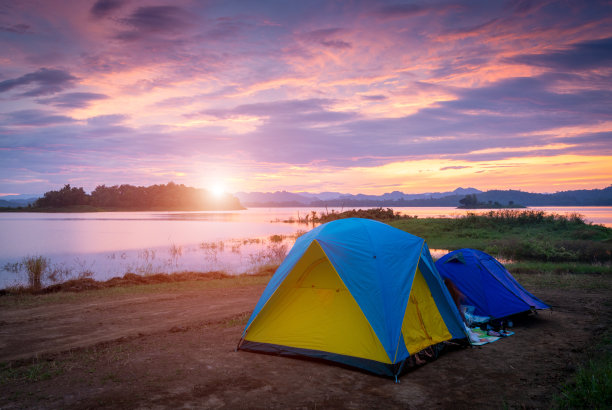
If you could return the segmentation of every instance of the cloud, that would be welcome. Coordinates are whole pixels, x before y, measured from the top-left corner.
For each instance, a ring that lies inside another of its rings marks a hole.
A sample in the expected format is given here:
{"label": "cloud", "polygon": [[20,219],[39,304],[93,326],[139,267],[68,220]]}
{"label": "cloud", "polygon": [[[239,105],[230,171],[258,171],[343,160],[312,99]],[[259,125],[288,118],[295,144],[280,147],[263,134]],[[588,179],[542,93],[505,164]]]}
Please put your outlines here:
{"label": "cloud", "polygon": [[221,40],[227,39],[232,37],[239,33],[246,25],[242,22],[238,20],[224,17],[216,19],[213,26],[210,30],[206,31],[205,36],[206,39]]}
{"label": "cloud", "polygon": [[[267,118],[270,127],[286,126],[288,125],[293,126],[299,123],[331,123],[351,120],[356,118],[356,114],[347,112],[332,111],[327,108],[334,103],[334,100],[326,99],[308,99],[306,100],[286,100],[252,104],[244,104],[231,109],[215,109],[205,110],[194,115],[205,115],[215,117],[219,119],[227,119],[238,118],[242,116],[251,116]],[[194,116],[193,114],[187,117]]]}
{"label": "cloud", "polygon": [[64,70],[42,68],[35,72],[26,74],[20,77],[0,82],[0,93],[8,91],[15,88],[34,84],[36,87],[21,94],[21,96],[40,96],[54,94],[62,91],[65,89],[73,87],[77,78]]}
{"label": "cloud", "polygon": [[564,71],[575,71],[610,67],[612,64],[612,36],[604,39],[583,42],[571,45],[568,49],[556,51],[550,53],[536,54],[525,54],[516,56],[507,60],[508,62],[548,68]]}
{"label": "cloud", "polygon": [[388,97],[384,95],[376,94],[378,95],[363,95],[360,97],[364,100],[369,101],[383,101],[388,99]]}
{"label": "cloud", "polygon": [[517,15],[524,16],[528,14],[538,10],[539,8],[544,6],[546,2],[537,1],[531,0],[511,0],[506,3],[506,9],[511,10]]}
{"label": "cloud", "polygon": [[0,26],[0,31],[8,32],[13,33],[19,34],[23,34],[28,32],[30,28],[31,27],[27,24],[19,23],[21,24],[16,24],[9,26]]}
{"label": "cloud", "polygon": [[123,122],[130,117],[120,114],[111,114],[109,115],[104,115],[92,117],[87,119],[87,124],[90,125],[98,126],[115,125]]}
{"label": "cloud", "polygon": [[348,49],[352,47],[352,44],[346,41],[337,38],[337,36],[346,30],[339,28],[331,28],[327,29],[321,29],[313,31],[306,33],[302,36],[305,40],[316,43],[322,45],[326,47],[338,49]]}
{"label": "cloud", "polygon": [[69,93],[50,98],[37,100],[38,103],[51,105],[64,108],[87,108],[93,101],[110,98],[106,95],[97,93],[83,92],[76,92],[74,93]]}
{"label": "cloud", "polygon": [[444,167],[440,168],[440,171],[451,170],[456,170],[460,169],[471,168],[470,166],[446,166],[448,167]]}
{"label": "cloud", "polygon": [[500,21],[497,17],[490,20],[476,25],[465,27],[461,27],[447,30],[444,34],[460,35],[460,37],[464,37],[480,35],[484,32],[488,32],[491,28],[496,26]]}
{"label": "cloud", "polygon": [[188,14],[181,8],[174,6],[145,6],[137,8],[130,16],[119,20],[125,25],[130,26],[133,30],[120,32],[117,36],[118,39],[129,41],[138,40],[154,34],[170,34],[183,31],[188,25]]}
{"label": "cloud", "polygon": [[[576,121],[581,124],[589,122],[603,115],[612,115],[612,91],[606,90],[579,90],[572,92],[557,92],[553,91],[557,76],[542,75],[534,77],[521,77],[504,79],[485,87],[456,89],[457,100],[440,103],[440,106],[454,111],[481,110],[503,116],[507,119],[520,115],[530,118],[540,117],[542,125],[552,126],[555,121]],[[546,121],[545,116],[549,116],[550,120]]]}
{"label": "cloud", "polygon": [[61,115],[54,114],[48,111],[31,109],[33,110],[24,110],[11,112],[3,115],[7,120],[6,126],[49,126],[61,124],[72,123],[76,121],[73,118]]}
{"label": "cloud", "polygon": [[574,154],[593,155],[612,155],[612,131],[607,132],[591,133],[586,133],[570,137],[561,138],[557,139],[560,143],[573,144],[571,149],[567,150]]}
{"label": "cloud", "polygon": [[116,10],[122,7],[125,1],[117,0],[97,0],[94,4],[90,10],[91,15],[96,18],[102,18],[107,16],[111,14]]}

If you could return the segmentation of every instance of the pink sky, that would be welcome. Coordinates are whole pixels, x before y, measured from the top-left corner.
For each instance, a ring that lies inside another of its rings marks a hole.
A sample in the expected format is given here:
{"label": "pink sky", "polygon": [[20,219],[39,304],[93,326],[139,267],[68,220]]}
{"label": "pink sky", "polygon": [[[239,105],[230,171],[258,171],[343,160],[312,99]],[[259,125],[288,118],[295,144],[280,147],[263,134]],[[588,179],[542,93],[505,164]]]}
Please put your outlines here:
{"label": "pink sky", "polygon": [[69,184],[91,190],[102,184],[148,185],[172,181],[202,188],[218,187],[229,191],[329,191],[376,194],[397,190],[413,193],[452,190],[459,186],[485,189],[518,189],[541,192],[609,187],[612,179],[612,4],[608,1],[571,2],[561,1],[413,1],[409,2],[335,1],[169,1],[109,0],[87,1],[0,1],[0,156],[0,193],[40,193]]}

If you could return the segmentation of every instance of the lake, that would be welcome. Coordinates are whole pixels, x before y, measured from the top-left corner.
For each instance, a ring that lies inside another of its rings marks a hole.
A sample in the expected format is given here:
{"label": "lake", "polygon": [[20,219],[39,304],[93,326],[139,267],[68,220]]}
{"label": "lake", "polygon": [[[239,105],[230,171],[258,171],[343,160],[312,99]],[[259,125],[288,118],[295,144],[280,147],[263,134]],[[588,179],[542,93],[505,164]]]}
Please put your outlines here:
{"label": "lake", "polygon": [[[0,288],[27,282],[25,273],[18,265],[24,257],[43,256],[49,261],[48,270],[59,280],[81,277],[92,277],[98,280],[104,280],[130,272],[141,274],[166,273],[182,271],[203,271],[222,270],[232,274],[250,272],[265,264],[280,262],[301,233],[310,229],[312,225],[280,222],[288,219],[302,217],[311,212],[342,212],[341,208],[252,208],[247,210],[218,212],[112,212],[90,213],[0,213]],[[561,214],[580,213],[590,222],[612,227],[612,207],[541,207],[533,208]],[[398,207],[392,209],[405,215],[415,215],[419,217],[456,217],[469,211],[446,207],[408,208]],[[434,257],[441,257],[446,250],[431,250]]]}

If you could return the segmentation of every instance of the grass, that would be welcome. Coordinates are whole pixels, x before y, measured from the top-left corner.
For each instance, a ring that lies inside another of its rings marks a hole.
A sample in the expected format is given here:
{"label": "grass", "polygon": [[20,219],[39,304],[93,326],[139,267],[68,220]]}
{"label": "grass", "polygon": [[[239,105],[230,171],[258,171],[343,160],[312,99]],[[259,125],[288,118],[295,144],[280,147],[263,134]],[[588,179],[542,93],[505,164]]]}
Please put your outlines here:
{"label": "grass", "polygon": [[564,272],[572,268],[572,272],[607,274],[611,272],[612,254],[612,229],[603,226],[588,224],[578,215],[563,216],[536,211],[502,210],[504,211],[492,211],[482,214],[469,214],[454,219],[426,218],[422,219],[412,218],[392,220],[388,224],[425,239],[430,248],[454,250],[462,248],[472,248],[479,249],[500,258],[512,260],[521,263],[514,266],[515,271],[551,271]]}
{"label": "grass", "polygon": [[247,275],[223,276],[215,279],[203,280],[170,281],[158,283],[146,283],[130,285],[97,288],[80,292],[71,292],[61,291],[52,293],[36,294],[25,292],[9,293],[0,298],[0,307],[35,307],[50,304],[72,303],[83,300],[106,299],[111,299],[118,296],[160,293],[181,293],[187,291],[195,292],[207,289],[222,289],[246,286],[266,285],[276,267],[271,265],[262,268],[255,274]]}
{"label": "grass", "polygon": [[612,332],[608,330],[600,342],[590,353],[590,359],[578,369],[573,379],[563,386],[560,393],[554,399],[553,404],[554,408],[561,409],[610,409],[612,406]]}
{"label": "grass", "polygon": [[551,262],[529,261],[514,261],[503,264],[513,275],[524,273],[541,274],[545,273],[560,274],[576,274],[581,275],[586,274],[595,275],[599,275],[603,274],[608,275],[612,274],[612,266],[609,264],[594,264],[571,262]]}
{"label": "grass", "polygon": [[612,291],[612,276],[608,275],[575,274],[569,273],[561,274],[546,272],[548,273],[530,273],[512,274],[520,284],[529,289],[536,288],[571,289],[596,290],[599,289]]}
{"label": "grass", "polygon": [[40,256],[34,257],[28,257],[24,258],[22,262],[26,270],[28,277],[28,281],[30,288],[36,291],[40,290],[42,286],[43,275],[47,268],[49,264],[49,262],[47,258]]}
{"label": "grass", "polygon": [[36,361],[27,365],[14,367],[13,363],[0,363],[0,386],[17,382],[36,382],[50,379],[63,373],[65,370],[61,364],[53,360],[51,361]]}

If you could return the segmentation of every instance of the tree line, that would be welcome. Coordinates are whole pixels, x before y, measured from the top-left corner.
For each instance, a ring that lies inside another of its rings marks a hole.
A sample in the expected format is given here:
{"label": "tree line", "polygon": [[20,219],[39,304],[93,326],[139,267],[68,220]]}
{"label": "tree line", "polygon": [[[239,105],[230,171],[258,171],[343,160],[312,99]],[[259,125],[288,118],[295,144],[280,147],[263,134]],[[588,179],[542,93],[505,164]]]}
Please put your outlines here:
{"label": "tree line", "polygon": [[238,199],[229,194],[225,194],[220,197],[216,197],[206,190],[204,190],[170,182],[164,185],[154,185],[146,187],[129,185],[129,184],[109,186],[99,185],[90,194],[86,193],[82,187],[72,187],[68,183],[61,190],[47,192],[33,204],[33,208],[62,208],[78,206],[87,206],[105,209],[130,210],[212,210],[243,209]]}
{"label": "tree line", "polygon": [[465,209],[478,209],[513,208],[525,208],[525,206],[516,204],[511,200],[509,200],[507,205],[503,205],[497,201],[493,201],[489,200],[487,203],[478,201],[476,194],[468,194],[458,202],[461,204],[458,208]]}

